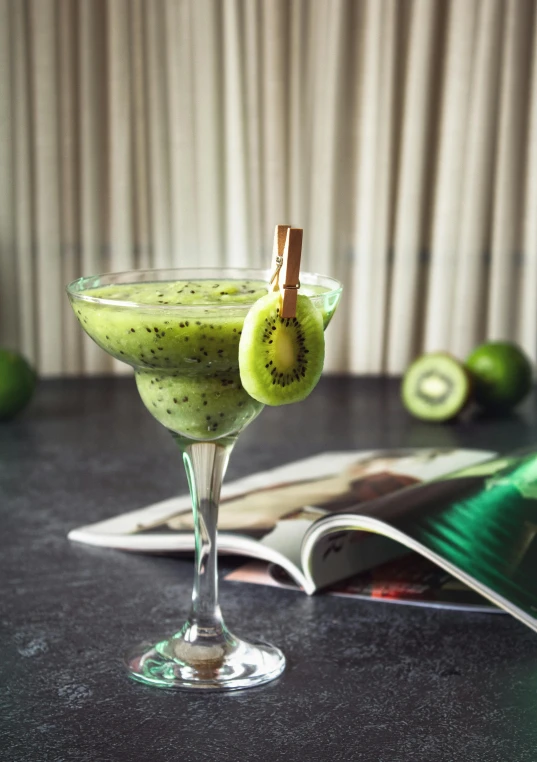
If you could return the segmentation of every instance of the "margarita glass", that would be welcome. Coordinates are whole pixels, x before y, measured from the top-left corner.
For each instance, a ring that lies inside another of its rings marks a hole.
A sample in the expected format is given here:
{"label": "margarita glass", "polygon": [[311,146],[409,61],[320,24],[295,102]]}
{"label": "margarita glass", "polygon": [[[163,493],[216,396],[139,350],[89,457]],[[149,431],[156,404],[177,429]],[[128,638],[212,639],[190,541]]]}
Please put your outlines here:
{"label": "margarita glass", "polygon": [[[253,303],[268,292],[271,273],[267,270],[210,268],[135,271],[81,278],[66,288],[74,313],[89,336],[109,354],[133,367],[140,397],[151,414],[170,431],[181,451],[191,493],[195,531],[195,573],[191,609],[184,627],[167,639],[154,645],[142,644],[129,651],[126,661],[131,677],[144,683],[167,688],[236,689],[261,684],[277,677],[284,670],[285,658],[279,649],[266,643],[242,641],[225,627],[218,602],[217,557],[217,518],[221,486],[231,451],[241,431],[260,413],[264,405],[248,395],[241,385],[238,357],[239,342],[244,318]],[[341,294],[341,285],[332,278],[301,272],[301,293],[307,295],[322,315],[326,328],[335,310]]]}

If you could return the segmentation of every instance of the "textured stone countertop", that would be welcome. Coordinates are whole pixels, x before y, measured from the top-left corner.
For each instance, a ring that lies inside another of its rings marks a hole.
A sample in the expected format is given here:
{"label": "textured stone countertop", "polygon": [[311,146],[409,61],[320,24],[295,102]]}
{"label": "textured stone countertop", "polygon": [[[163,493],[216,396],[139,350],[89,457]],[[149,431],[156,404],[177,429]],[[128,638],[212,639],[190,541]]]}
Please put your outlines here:
{"label": "textured stone countertop", "polygon": [[[119,655],[134,641],[175,630],[188,610],[192,572],[192,561],[124,553],[75,545],[65,539],[68,529],[186,491],[186,481],[174,443],[142,407],[131,378],[42,382],[30,408],[17,420],[0,426],[0,762],[239,762],[300,762],[304,760],[374,762],[533,762],[537,759],[537,635],[507,615],[466,613],[337,598],[227,582],[221,583],[221,602],[228,624],[244,637],[261,636],[281,646],[289,661],[283,677],[267,686],[231,694],[196,695],[161,691],[131,682],[123,673]],[[227,478],[235,478],[324,450],[417,446],[465,446],[505,451],[537,441],[537,399],[527,400],[517,415],[500,421],[475,419],[443,427],[421,424],[406,415],[399,404],[397,381],[326,378],[303,404],[267,410],[243,435],[233,454]]]}

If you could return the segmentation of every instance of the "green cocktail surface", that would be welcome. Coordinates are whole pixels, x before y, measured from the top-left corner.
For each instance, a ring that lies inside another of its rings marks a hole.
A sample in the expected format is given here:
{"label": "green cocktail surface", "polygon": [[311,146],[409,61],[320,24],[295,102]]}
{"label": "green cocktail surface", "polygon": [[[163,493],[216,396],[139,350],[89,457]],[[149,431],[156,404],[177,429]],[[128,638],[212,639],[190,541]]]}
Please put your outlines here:
{"label": "green cocktail surface", "polygon": [[[138,390],[145,405],[155,418],[170,430],[193,440],[213,440],[239,433],[259,413],[264,405],[249,396],[242,386],[239,373],[238,350],[243,323],[250,305],[269,291],[265,281],[239,280],[199,280],[193,281],[146,282],[128,284],[116,284],[83,290],[81,299],[71,299],[77,317],[86,332],[108,353],[134,367]],[[320,296],[329,290],[320,286],[307,286],[300,290],[308,296]],[[325,327],[332,316],[334,305],[322,310]]]}

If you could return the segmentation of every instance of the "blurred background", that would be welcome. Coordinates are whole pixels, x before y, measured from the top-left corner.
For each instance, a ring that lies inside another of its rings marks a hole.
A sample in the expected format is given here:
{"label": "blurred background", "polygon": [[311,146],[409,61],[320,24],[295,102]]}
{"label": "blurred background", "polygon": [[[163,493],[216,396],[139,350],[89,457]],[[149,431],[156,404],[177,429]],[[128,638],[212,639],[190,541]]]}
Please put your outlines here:
{"label": "blurred background", "polygon": [[136,268],[205,265],[269,265],[274,224],[287,223],[304,228],[303,267],[344,279],[346,295],[330,331],[326,369],[331,371],[399,375],[421,351],[444,349],[463,357],[482,339],[513,339],[535,360],[537,349],[537,12],[535,0],[0,0],[0,345],[23,351],[43,375],[92,374],[121,370],[81,332],[65,297],[64,285],[78,276]]}

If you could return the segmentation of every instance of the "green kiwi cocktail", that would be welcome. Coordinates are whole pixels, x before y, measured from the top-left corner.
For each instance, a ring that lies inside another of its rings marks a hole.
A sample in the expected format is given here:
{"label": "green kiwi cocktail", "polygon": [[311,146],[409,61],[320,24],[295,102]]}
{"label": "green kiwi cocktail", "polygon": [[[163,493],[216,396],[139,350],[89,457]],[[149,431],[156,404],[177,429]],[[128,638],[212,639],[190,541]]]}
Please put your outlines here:
{"label": "green kiwi cocktail", "polygon": [[[75,312],[83,327],[100,346],[116,358],[135,367],[138,390],[145,405],[158,421],[175,433],[196,440],[216,439],[238,432],[258,414],[263,406],[251,398],[241,386],[238,363],[238,348],[244,316],[240,305],[267,294],[266,283],[247,281],[209,280],[110,285],[87,290],[85,296],[107,301],[87,302],[76,305]],[[123,309],[112,302],[136,302],[136,309]],[[240,309],[220,309],[230,303],[237,304]],[[163,307],[156,312],[149,306],[156,304]]]}
{"label": "green kiwi cocktail", "polygon": [[[145,405],[156,419],[173,433],[198,441],[214,440],[238,433],[259,414],[264,405],[251,397],[242,386],[239,372],[238,349],[245,315],[250,305],[267,293],[267,282],[259,280],[209,279],[164,282],[120,283],[84,289],[84,298],[73,305],[77,318],[86,332],[108,353],[134,367],[138,390]],[[302,289],[310,296],[320,298],[328,289],[317,284]],[[330,304],[320,304],[325,324],[331,317]]]}
{"label": "green kiwi cocktail", "polygon": [[233,690],[262,684],[281,675],[286,659],[279,649],[267,643],[246,641],[233,635],[225,626],[218,603],[217,553],[217,519],[221,484],[233,446],[240,432],[267,404],[284,404],[307,395],[316,383],[324,357],[323,329],[332,317],[341,294],[341,284],[328,277],[302,273],[295,319],[279,317],[278,294],[269,296],[270,271],[214,268],[206,269],[136,271],[79,279],[68,286],[67,292],[75,314],[86,333],[109,354],[133,367],[140,396],[151,414],[172,433],[182,453],[191,492],[195,531],[195,569],[192,602],[188,619],[179,631],[155,644],[140,643],[124,659],[130,678],[158,687],[180,689]]}

